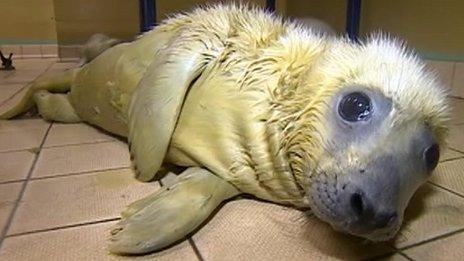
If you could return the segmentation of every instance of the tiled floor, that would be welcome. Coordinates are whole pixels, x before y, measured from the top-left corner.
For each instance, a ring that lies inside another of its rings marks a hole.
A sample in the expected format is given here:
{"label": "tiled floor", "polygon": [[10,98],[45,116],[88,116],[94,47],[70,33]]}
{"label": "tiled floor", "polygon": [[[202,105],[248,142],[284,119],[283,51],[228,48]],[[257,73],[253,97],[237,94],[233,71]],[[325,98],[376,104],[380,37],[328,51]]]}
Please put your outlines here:
{"label": "tiled floor", "polygon": [[[247,199],[236,200],[225,205],[210,221],[188,240],[166,250],[146,256],[134,257],[120,257],[107,254],[106,240],[110,227],[117,221],[120,211],[129,203],[159,189],[160,183],[142,183],[135,180],[130,165],[128,150],[124,142],[85,124],[69,124],[49,123],[39,119],[23,119],[11,121],[0,121],[0,232],[0,260],[111,260],[134,259],[187,260],[293,260],[336,259],[365,259],[374,258],[393,260],[458,260],[464,257],[464,111],[464,99],[453,99],[454,111],[450,141],[450,145],[432,179],[416,193],[406,213],[406,222],[399,236],[393,241],[380,244],[367,243],[363,240],[335,232],[327,225],[314,217],[306,218],[301,211]],[[67,69],[74,64],[58,63],[54,59],[26,60],[16,62],[16,72],[0,72],[0,112],[12,104],[20,95],[25,84],[41,74]]]}

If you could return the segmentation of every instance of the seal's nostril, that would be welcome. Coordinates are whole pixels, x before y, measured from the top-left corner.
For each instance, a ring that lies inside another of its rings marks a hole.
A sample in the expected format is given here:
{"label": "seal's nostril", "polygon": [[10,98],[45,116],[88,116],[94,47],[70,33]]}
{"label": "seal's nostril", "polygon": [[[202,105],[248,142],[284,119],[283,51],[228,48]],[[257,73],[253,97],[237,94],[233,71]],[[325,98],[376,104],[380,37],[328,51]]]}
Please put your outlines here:
{"label": "seal's nostril", "polygon": [[376,228],[383,228],[393,223],[394,223],[397,218],[397,213],[395,212],[391,212],[393,213],[383,213],[379,214],[375,217],[374,224]]}
{"label": "seal's nostril", "polygon": [[351,207],[356,214],[356,215],[361,216],[363,215],[364,209],[363,195],[361,193],[357,192],[351,195],[351,197],[350,201]]}
{"label": "seal's nostril", "polygon": [[438,144],[435,144],[431,146],[424,151],[424,159],[426,163],[427,169],[432,170],[437,166],[439,159],[439,148]]}

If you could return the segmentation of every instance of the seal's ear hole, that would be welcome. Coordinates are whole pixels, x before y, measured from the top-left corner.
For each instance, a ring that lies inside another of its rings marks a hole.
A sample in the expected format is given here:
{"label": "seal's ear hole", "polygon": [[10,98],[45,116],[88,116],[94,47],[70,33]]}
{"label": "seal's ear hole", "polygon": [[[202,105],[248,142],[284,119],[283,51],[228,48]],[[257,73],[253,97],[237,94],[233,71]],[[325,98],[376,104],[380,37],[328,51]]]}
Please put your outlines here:
{"label": "seal's ear hole", "polygon": [[353,92],[345,95],[341,100],[338,105],[338,112],[341,117],[345,120],[351,122],[364,121],[370,118],[372,111],[372,107],[371,100],[365,93],[359,92]]}
{"label": "seal's ear hole", "polygon": [[436,143],[431,146],[427,148],[424,152],[424,158],[427,168],[427,169],[431,171],[435,169],[438,163],[439,159],[439,147]]}

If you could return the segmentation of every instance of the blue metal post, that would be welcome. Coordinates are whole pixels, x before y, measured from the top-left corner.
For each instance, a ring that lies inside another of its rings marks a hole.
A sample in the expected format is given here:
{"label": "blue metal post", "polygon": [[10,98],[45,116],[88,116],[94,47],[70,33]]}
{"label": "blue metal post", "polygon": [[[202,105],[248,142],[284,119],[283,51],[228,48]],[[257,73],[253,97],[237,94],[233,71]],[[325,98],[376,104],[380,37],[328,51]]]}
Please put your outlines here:
{"label": "blue metal post", "polygon": [[266,0],[266,7],[265,9],[270,12],[275,12],[276,6],[275,0]]}
{"label": "blue metal post", "polygon": [[150,30],[155,26],[156,20],[156,4],[155,0],[139,0],[140,22],[140,30],[141,32],[145,32]]}
{"label": "blue metal post", "polygon": [[346,23],[346,31],[350,39],[357,41],[358,39],[359,33],[359,29],[361,10],[361,0],[348,0],[347,8]]}

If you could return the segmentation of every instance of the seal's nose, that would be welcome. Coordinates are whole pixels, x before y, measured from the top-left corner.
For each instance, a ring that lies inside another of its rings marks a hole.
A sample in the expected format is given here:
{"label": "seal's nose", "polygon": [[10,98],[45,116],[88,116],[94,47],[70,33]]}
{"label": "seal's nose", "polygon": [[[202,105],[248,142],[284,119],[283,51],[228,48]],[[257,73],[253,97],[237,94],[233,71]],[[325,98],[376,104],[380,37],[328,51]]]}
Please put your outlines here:
{"label": "seal's nose", "polygon": [[384,211],[379,211],[376,207],[371,200],[368,199],[362,191],[358,190],[355,192],[350,194],[349,207],[356,218],[354,222],[365,227],[370,227],[373,229],[379,229],[384,228],[392,224],[396,221],[397,217],[397,213],[394,211],[390,212]]}

